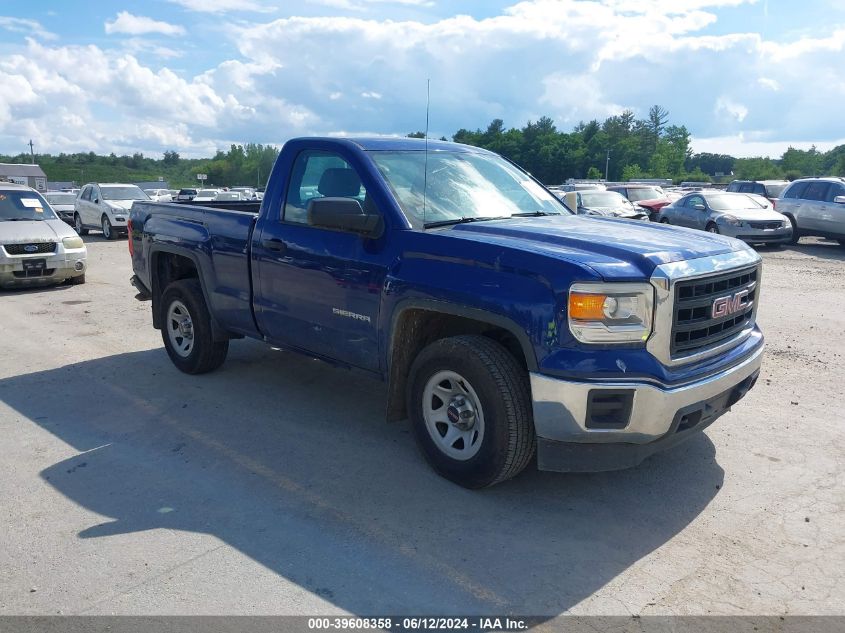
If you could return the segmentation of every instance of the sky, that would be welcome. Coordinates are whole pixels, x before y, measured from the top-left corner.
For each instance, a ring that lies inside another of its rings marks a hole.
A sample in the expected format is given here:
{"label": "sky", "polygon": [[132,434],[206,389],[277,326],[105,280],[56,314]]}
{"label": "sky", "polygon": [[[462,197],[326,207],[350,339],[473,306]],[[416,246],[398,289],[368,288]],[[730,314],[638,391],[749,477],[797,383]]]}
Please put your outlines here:
{"label": "sky", "polygon": [[530,120],[549,115],[560,130],[569,131],[580,122],[617,114],[628,108],[642,118],[657,103],[670,111],[670,123],[688,127],[694,152],[779,156],[789,147],[829,149],[845,142],[845,0],[483,0],[84,0],[1,0],[0,5],[0,154],[27,152],[30,138],[37,153],[84,152],[157,155],[173,149],[185,157],[210,156],[234,143],[282,144],[291,137],[309,135],[404,134],[425,129],[427,83],[430,79],[430,135],[451,137],[459,128],[483,129],[497,117],[508,127],[522,127]]}

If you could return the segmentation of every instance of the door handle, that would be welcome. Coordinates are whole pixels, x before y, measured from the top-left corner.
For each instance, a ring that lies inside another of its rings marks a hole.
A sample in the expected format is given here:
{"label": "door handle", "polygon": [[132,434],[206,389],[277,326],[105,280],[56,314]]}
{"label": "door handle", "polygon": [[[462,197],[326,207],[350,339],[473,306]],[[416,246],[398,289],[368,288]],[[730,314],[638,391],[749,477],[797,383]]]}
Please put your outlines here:
{"label": "door handle", "polygon": [[281,240],[274,238],[266,239],[261,242],[262,246],[266,249],[272,251],[280,253],[284,253],[286,249],[286,244]]}

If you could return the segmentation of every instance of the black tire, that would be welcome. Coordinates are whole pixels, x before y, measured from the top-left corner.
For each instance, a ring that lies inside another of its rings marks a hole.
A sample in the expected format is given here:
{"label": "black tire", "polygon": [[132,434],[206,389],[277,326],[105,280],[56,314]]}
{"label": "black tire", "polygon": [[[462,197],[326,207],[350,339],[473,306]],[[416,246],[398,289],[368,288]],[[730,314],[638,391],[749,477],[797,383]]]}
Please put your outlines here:
{"label": "black tire", "polygon": [[74,225],[75,229],[80,236],[88,235],[89,230],[83,227],[82,223],[81,218],[78,213],[74,213]]}
{"label": "black tire", "polygon": [[790,223],[792,228],[792,235],[789,241],[790,244],[794,245],[798,243],[800,239],[801,235],[794,217],[790,215],[786,216]]}
{"label": "black tire", "polygon": [[660,219],[660,223],[669,224],[670,224],[669,219],[664,217]]}
{"label": "black tire", "polygon": [[101,219],[101,223],[102,231],[104,238],[108,240],[116,240],[119,236],[117,231],[113,227],[110,222],[109,218],[104,214]]}
{"label": "black tire", "polygon": [[71,277],[68,281],[69,285],[80,285],[85,284],[86,280],[85,274],[83,274],[75,277]]}
{"label": "black tire", "polygon": [[[160,305],[163,343],[171,360],[178,369],[189,374],[201,374],[215,370],[225,361],[229,345],[228,341],[213,341],[210,317],[199,281],[195,279],[186,279],[171,283],[164,291]],[[169,334],[168,312],[174,301],[181,302],[187,309],[192,323],[193,337],[193,346],[188,355],[182,356],[177,350]]]}
{"label": "black tire", "polygon": [[[501,344],[482,336],[463,335],[439,340],[426,347],[415,359],[410,372],[407,397],[410,418],[417,443],[428,462],[437,473],[463,487],[474,489],[490,486],[516,476],[528,465],[534,455],[536,444],[528,377],[527,372]],[[468,460],[459,460],[449,456],[436,444],[427,427],[423,411],[424,390],[428,381],[441,371],[456,372],[466,379],[478,396],[483,411],[484,433],[477,453]]]}
{"label": "black tire", "polygon": [[720,234],[718,227],[715,223],[711,222],[709,223],[708,223],[705,229],[708,232],[716,234]]}

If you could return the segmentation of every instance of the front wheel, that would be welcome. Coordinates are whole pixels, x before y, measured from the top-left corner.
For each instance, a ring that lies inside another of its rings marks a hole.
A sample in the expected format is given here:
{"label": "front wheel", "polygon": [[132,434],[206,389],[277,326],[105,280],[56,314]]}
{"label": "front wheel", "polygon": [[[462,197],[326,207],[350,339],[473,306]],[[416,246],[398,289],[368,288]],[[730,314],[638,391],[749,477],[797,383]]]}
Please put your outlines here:
{"label": "front wheel", "polygon": [[706,228],[705,230],[708,232],[716,234],[720,233],[718,226],[714,223],[709,223]]}
{"label": "front wheel", "polygon": [[195,279],[186,279],[171,283],[162,295],[161,308],[162,337],[167,352],[171,360],[178,369],[189,374],[199,374],[211,371],[219,367],[225,360],[228,350],[228,341],[214,341],[212,334],[211,320],[199,281]]}
{"label": "front wheel", "polygon": [[792,228],[792,234],[789,243],[794,245],[798,243],[800,239],[801,235],[796,222],[795,218],[790,215],[786,216],[789,221]]}
{"label": "front wheel", "polygon": [[660,223],[666,224],[670,224],[669,219],[665,217],[660,219]]}
{"label": "front wheel", "polygon": [[105,215],[103,215],[101,220],[102,230],[103,235],[105,239],[110,240],[114,240],[118,237],[117,233],[113,228],[108,217]]}
{"label": "front wheel", "polygon": [[83,236],[88,235],[88,229],[84,228],[79,214],[75,212],[74,219],[74,226],[76,231],[78,235]]}
{"label": "front wheel", "polygon": [[535,451],[535,437],[527,372],[502,345],[483,336],[458,336],[437,341],[425,348],[415,360],[411,369],[408,386],[409,415],[417,443],[428,462],[442,476],[466,488],[479,488],[492,485],[516,476],[528,465]]}

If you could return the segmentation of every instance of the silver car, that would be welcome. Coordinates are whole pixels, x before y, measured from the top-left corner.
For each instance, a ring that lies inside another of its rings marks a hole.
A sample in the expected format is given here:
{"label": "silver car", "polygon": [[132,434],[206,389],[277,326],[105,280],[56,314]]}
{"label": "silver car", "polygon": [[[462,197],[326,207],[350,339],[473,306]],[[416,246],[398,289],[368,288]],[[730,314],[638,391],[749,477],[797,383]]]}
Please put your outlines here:
{"label": "silver car", "polygon": [[76,232],[58,217],[44,198],[35,190],[25,186],[12,183],[0,183],[0,288],[45,285],[68,281],[75,284],[84,283],[87,264],[87,250],[83,241]]}
{"label": "silver car", "polygon": [[797,179],[785,189],[781,197],[775,202],[776,208],[788,218],[793,228],[793,243],[797,242],[801,236],[819,236],[838,240],[841,245],[845,246],[845,178],[836,177]]}
{"label": "silver car", "polygon": [[563,202],[572,210],[578,214],[604,216],[624,219],[649,220],[649,211],[632,203],[620,193],[603,190],[583,190],[564,193]]}
{"label": "silver car", "polygon": [[76,194],[69,192],[48,191],[45,196],[49,204],[62,220],[71,225],[74,225],[74,218]]}
{"label": "silver car", "polygon": [[748,243],[771,244],[782,244],[790,241],[792,237],[792,228],[786,217],[755,198],[745,194],[716,191],[698,191],[686,195],[661,210],[659,218],[660,222],[718,233],[739,239]]}

